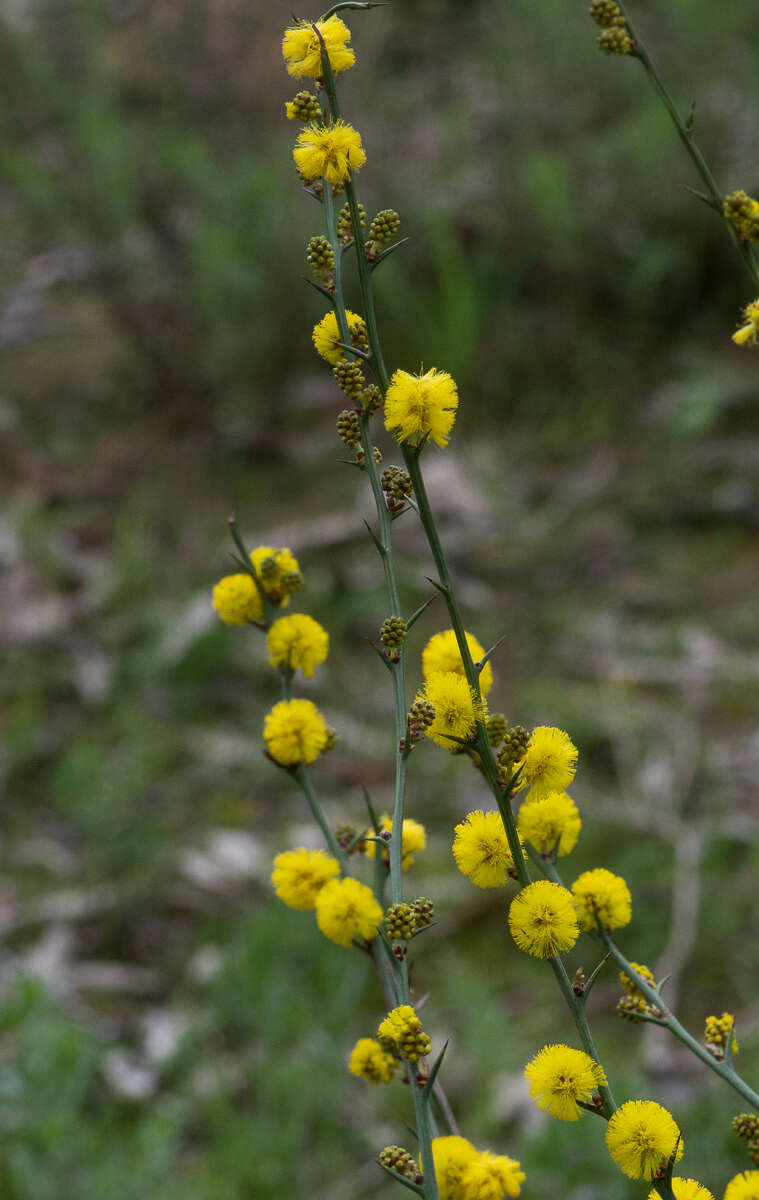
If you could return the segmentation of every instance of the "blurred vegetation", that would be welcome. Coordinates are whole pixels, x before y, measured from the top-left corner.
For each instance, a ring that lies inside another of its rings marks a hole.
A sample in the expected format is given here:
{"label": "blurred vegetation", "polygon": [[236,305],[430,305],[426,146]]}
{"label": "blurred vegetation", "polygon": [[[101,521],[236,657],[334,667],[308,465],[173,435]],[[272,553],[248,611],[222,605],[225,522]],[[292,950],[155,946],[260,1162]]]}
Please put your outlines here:
{"label": "blurred vegetation", "polygon": [[[306,238],[319,231],[319,213],[294,179],[283,105],[295,89],[281,68],[278,43],[291,6],[228,0],[10,0],[0,17],[0,465],[7,502],[0,523],[4,826],[0,915],[5,950],[0,991],[0,1191],[9,1200],[145,1196],[240,1200],[281,1194],[335,1200],[391,1195],[372,1159],[383,1144],[408,1140],[403,1091],[371,1092],[340,1069],[353,1039],[375,1028],[380,1002],[367,965],[316,939],[310,917],[274,905],[267,879],[272,854],[309,836],[301,800],[259,755],[257,730],[275,689],[257,639],[215,624],[208,591],[229,562],[224,519],[237,508],[248,540],[290,544],[306,569],[303,603],[332,634],[331,661],[309,688],[343,738],[318,772],[333,817],[362,822],[361,784],[381,809],[390,794],[391,725],[384,678],[366,646],[385,614],[380,574],[362,531],[363,482],[337,464],[336,393],[313,357],[308,334],[323,305],[302,282]],[[755,898],[759,688],[757,360],[728,339],[748,295],[741,265],[717,219],[683,189],[697,182],[636,64],[600,56],[582,4],[420,0],[352,16],[359,66],[340,85],[346,111],[362,131],[369,158],[358,183],[366,208],[397,207],[410,243],[379,272],[379,310],[391,365],[440,365],[456,376],[463,399],[453,447],[428,470],[470,623],[485,644],[506,632],[493,696],[513,720],[564,725],[582,749],[575,797],[586,821],[569,877],[601,861],[630,878],[636,922],[623,943],[638,960],[676,959],[673,985],[685,1022],[698,1033],[706,1011],[736,1010],[747,1076],[759,1050]],[[598,1129],[543,1124],[518,1083],[524,1063],[547,1038],[573,1035],[539,964],[516,962],[506,942],[503,895],[473,891],[451,868],[450,826],[485,797],[464,765],[424,747],[412,759],[411,811],[428,824],[430,846],[408,886],[439,901],[439,919],[415,965],[435,1039],[452,1036],[445,1085],[468,1137],[523,1160],[529,1196],[616,1200],[644,1193],[612,1171]],[[698,136],[721,184],[758,192],[759,66],[753,3],[645,2],[635,14],[683,110],[695,99]],[[619,1095],[649,1095],[672,1105],[686,1133],[687,1171],[719,1194],[730,1174],[749,1165],[728,1121],[740,1105],[675,1053],[613,1017],[616,989],[611,971],[596,988],[594,1022]],[[409,608],[427,595],[425,550],[407,518],[396,525]],[[416,651],[444,618],[434,605],[413,638]]]}

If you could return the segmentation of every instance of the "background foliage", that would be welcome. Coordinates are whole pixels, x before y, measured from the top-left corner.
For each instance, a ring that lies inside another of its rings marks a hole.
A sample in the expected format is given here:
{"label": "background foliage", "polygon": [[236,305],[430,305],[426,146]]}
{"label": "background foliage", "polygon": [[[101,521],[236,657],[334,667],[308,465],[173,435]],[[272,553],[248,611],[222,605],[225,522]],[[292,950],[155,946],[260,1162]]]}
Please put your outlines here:
{"label": "background foliage", "polygon": [[[12,0],[0,18],[0,359],[0,463],[7,501],[0,525],[4,824],[0,922],[4,936],[0,1029],[0,1183],[7,1200],[159,1196],[231,1200],[278,1194],[338,1200],[391,1193],[371,1159],[383,1143],[407,1140],[403,1092],[375,1094],[340,1068],[352,1040],[375,1028],[380,1002],[366,965],[316,937],[310,918],[274,905],[267,880],[272,854],[311,835],[299,797],[260,757],[257,735],[274,687],[257,637],[218,626],[209,607],[209,585],[228,568],[225,517],[237,507],[249,541],[291,545],[307,571],[303,604],[331,630],[331,660],[309,688],[343,738],[319,771],[334,819],[362,820],[361,784],[381,809],[389,793],[392,728],[385,678],[366,645],[385,614],[379,571],[358,518],[368,507],[362,479],[339,465],[333,422],[338,397],[309,344],[322,304],[303,284],[303,249],[320,216],[294,180],[283,103],[292,93],[277,46],[291,6],[228,0]],[[636,917],[623,946],[643,961],[666,961],[685,1021],[698,1033],[706,1011],[736,1010],[747,1077],[759,1043],[755,896],[759,681],[756,361],[728,339],[747,294],[740,264],[717,220],[682,188],[696,182],[636,64],[603,58],[580,3],[416,0],[352,18],[359,63],[340,89],[370,155],[358,185],[366,209],[397,207],[410,244],[381,270],[380,309],[389,362],[416,371],[420,360],[452,371],[463,395],[453,446],[428,472],[471,626],[485,644],[506,632],[493,697],[513,720],[563,725],[582,749],[575,797],[585,819],[575,870],[603,862],[631,879]],[[469,770],[428,746],[412,759],[411,812],[428,824],[431,848],[414,869],[413,889],[439,900],[439,923],[417,955],[434,1040],[452,1036],[446,1084],[470,1139],[522,1159],[531,1195],[619,1198],[643,1193],[612,1170],[597,1130],[542,1123],[519,1083],[524,1062],[550,1037],[570,1037],[569,1023],[539,964],[517,961],[506,936],[503,895],[475,891],[451,869],[451,824],[485,798]],[[697,99],[697,131],[722,186],[757,192],[758,50],[751,1],[673,0],[634,11],[682,108]],[[686,1132],[687,1170],[716,1191],[746,1162],[728,1123],[737,1106],[688,1058],[613,1017],[616,990],[611,971],[594,995],[600,1046],[619,1096],[647,1095],[671,1105]],[[398,529],[410,608],[427,595],[425,550],[407,518]],[[445,620],[436,605],[414,634],[418,648]]]}

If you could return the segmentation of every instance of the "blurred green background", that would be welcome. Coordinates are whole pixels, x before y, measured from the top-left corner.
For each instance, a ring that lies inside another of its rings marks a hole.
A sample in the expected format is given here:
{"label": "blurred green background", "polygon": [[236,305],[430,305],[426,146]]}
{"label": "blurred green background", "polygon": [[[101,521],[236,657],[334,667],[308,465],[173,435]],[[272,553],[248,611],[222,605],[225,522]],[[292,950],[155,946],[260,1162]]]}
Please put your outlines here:
{"label": "blurred green background", "polygon": [[[360,519],[370,513],[363,477],[341,465],[333,418],[342,401],[309,341],[325,305],[303,282],[305,241],[320,230],[320,211],[295,180],[284,103],[298,88],[283,71],[278,44],[292,4],[242,0],[7,0],[0,18],[0,463],[6,500],[0,522],[0,721],[4,730],[0,985],[0,1194],[9,1200],[136,1198],[353,1200],[397,1194],[372,1161],[386,1142],[408,1143],[409,1100],[400,1086],[380,1092],[347,1075],[347,1052],[383,1015],[368,964],[317,937],[311,917],[275,903],[267,878],[276,851],[315,840],[300,795],[260,756],[260,724],[277,691],[258,634],[221,627],[210,608],[210,586],[230,565],[225,518],[235,510],[249,544],[290,545],[306,572],[299,604],[330,629],[331,660],[302,691],[322,706],[342,742],[315,772],[332,820],[363,822],[362,784],[380,810],[390,801],[392,737],[387,679],[368,646],[386,612],[380,573]],[[567,877],[601,863],[627,876],[634,894],[634,923],[619,941],[633,957],[672,974],[671,995],[697,1035],[707,1012],[736,1011],[744,1072],[758,1080],[756,829],[759,759],[758,352],[736,350],[728,337],[752,291],[719,220],[683,189],[698,183],[637,64],[601,55],[581,2],[400,2],[350,17],[359,64],[339,84],[345,113],[361,130],[369,158],[357,182],[366,208],[396,207],[410,242],[378,272],[378,308],[390,366],[447,368],[458,381],[462,403],[450,450],[428,454],[427,476],[470,626],[485,645],[504,634],[491,701],[514,721],[564,726],[582,751],[574,795],[586,822]],[[648,1193],[616,1172],[590,1117],[578,1128],[542,1121],[520,1082],[524,1064],[546,1040],[575,1040],[546,970],[516,956],[505,929],[503,892],[478,892],[452,868],[451,825],[487,799],[469,765],[424,746],[411,759],[410,812],[428,826],[429,844],[406,886],[437,901],[439,921],[415,954],[417,994],[431,993],[424,1021],[438,1044],[451,1037],[444,1082],[467,1137],[523,1162],[526,1197],[620,1200]],[[695,98],[698,136],[723,188],[759,189],[759,57],[753,0],[716,8],[710,0],[646,1],[634,13],[683,111]],[[617,1097],[648,1096],[671,1106],[685,1133],[684,1170],[721,1195],[727,1178],[751,1164],[728,1122],[744,1105],[674,1046],[617,1020],[614,972],[605,971],[590,1008]],[[409,611],[428,595],[431,566],[412,518],[395,525]],[[446,623],[438,603],[411,636],[411,687],[423,641]]]}

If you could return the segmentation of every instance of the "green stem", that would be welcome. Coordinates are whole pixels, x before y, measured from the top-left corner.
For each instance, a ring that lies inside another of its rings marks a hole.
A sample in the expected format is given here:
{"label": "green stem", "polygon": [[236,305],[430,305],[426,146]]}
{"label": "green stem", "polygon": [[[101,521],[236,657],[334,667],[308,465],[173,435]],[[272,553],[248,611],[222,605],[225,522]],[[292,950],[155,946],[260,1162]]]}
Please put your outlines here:
{"label": "green stem", "polygon": [[299,784],[306,798],[314,818],[319,827],[332,854],[338,859],[343,874],[347,875],[347,857],[337,841],[325,818],[324,814],[310,778],[307,768],[303,762],[292,770],[292,774]]}
{"label": "green stem", "polygon": [[[600,1060],[593,1040],[587,1019],[583,999],[575,994],[565,968],[563,961],[558,954],[549,960],[560,989],[571,1012],[586,1053],[596,1062],[600,1064]],[[613,1113],[617,1107],[610,1089],[607,1085],[599,1085],[598,1090],[602,1100],[604,1114],[608,1119]]]}
{"label": "green stem", "polygon": [[413,1064],[407,1064],[408,1076],[413,1098],[414,1109],[421,1153],[423,1181],[425,1200],[439,1200],[439,1193],[435,1173],[431,1141],[432,1143],[428,1106],[416,1081],[416,1073]]}
{"label": "green stem", "polygon": [[685,1029],[665,1004],[659,991],[651,986],[649,982],[637,973],[630,962],[618,948],[605,928],[599,924],[598,928],[601,940],[614,959],[631,979],[651,1006],[659,1010],[662,1015],[659,1023],[667,1028],[703,1062],[746,1100],[759,1112],[759,1096],[735,1071],[731,1066],[719,1061]]}
{"label": "green stem", "polygon": [[683,120],[674,102],[646,48],[645,44],[628,16],[623,0],[618,0],[619,7],[626,21],[631,36],[635,44],[636,54],[643,66],[653,87],[671,118],[681,142],[692,161],[709,194],[715,208],[727,226],[732,239],[755,283],[759,286],[759,270],[749,246],[743,242],[730,222],[726,222],[722,216],[724,197],[696,141],[692,130]]}

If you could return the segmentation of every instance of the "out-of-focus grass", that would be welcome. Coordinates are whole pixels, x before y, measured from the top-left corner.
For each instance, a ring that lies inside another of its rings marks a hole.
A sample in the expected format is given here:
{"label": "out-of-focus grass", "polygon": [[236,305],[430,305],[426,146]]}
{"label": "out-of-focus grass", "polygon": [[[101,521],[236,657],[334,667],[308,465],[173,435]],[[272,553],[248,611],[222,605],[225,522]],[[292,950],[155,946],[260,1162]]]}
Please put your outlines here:
{"label": "out-of-focus grass", "polygon": [[[0,1043],[0,1190],[12,1200],[145,1196],[240,1200],[282,1193],[339,1200],[391,1193],[372,1160],[384,1142],[408,1142],[405,1089],[369,1090],[342,1068],[354,1038],[374,1031],[382,1006],[367,964],[318,939],[311,917],[276,907],[266,879],[274,852],[307,836],[302,801],[259,755],[258,730],[276,689],[255,634],[217,627],[207,601],[211,582],[229,566],[224,519],[236,505],[249,541],[286,540],[302,559],[307,585],[298,602],[330,629],[332,656],[308,689],[342,733],[342,743],[316,772],[333,818],[363,822],[361,783],[380,809],[389,802],[392,739],[386,681],[367,646],[385,614],[380,575],[362,532],[363,482],[337,464],[334,390],[314,362],[307,334],[323,307],[301,281],[305,240],[319,229],[319,210],[293,183],[278,42],[288,5],[17,5],[0,27],[0,252],[1,459],[8,501],[0,528],[4,820],[0,900],[5,946]],[[435,364],[453,371],[463,394],[454,443],[432,484],[470,624],[486,644],[504,634],[493,701],[514,719],[568,727],[583,753],[575,794],[585,826],[567,878],[601,861],[630,878],[636,920],[623,945],[646,962],[662,953],[668,933],[673,812],[704,828],[698,925],[680,984],[680,1009],[692,1030],[721,1005],[741,1013],[741,1064],[755,1061],[757,676],[756,387],[751,355],[733,349],[728,336],[747,292],[723,230],[680,186],[695,181],[635,64],[597,55],[592,24],[562,3],[420,4],[353,17],[360,67],[344,77],[344,101],[370,152],[358,186],[366,207],[396,206],[411,242],[378,273],[379,311],[392,365]],[[487,797],[466,766],[425,745],[412,758],[410,805],[431,836],[408,887],[437,900],[438,924],[417,946],[415,978],[436,1043],[452,1037],[444,1079],[467,1136],[523,1160],[527,1196],[628,1197],[640,1192],[612,1171],[597,1126],[538,1125],[516,1089],[525,1062],[547,1039],[574,1036],[540,966],[517,959],[505,933],[503,893],[477,893],[451,869],[451,825]],[[679,0],[639,15],[683,109],[696,96],[698,133],[725,186],[756,190],[757,56],[750,3],[718,13],[704,0]],[[685,1131],[688,1171],[716,1191],[746,1162],[728,1119],[742,1105],[694,1072],[683,1095],[638,1052],[643,1032],[616,1021],[614,974],[608,970],[594,997],[594,1027],[619,1096],[649,1094],[671,1104]],[[396,525],[408,609],[428,595],[426,553],[407,516]],[[411,662],[444,619],[435,605],[411,637]]]}

